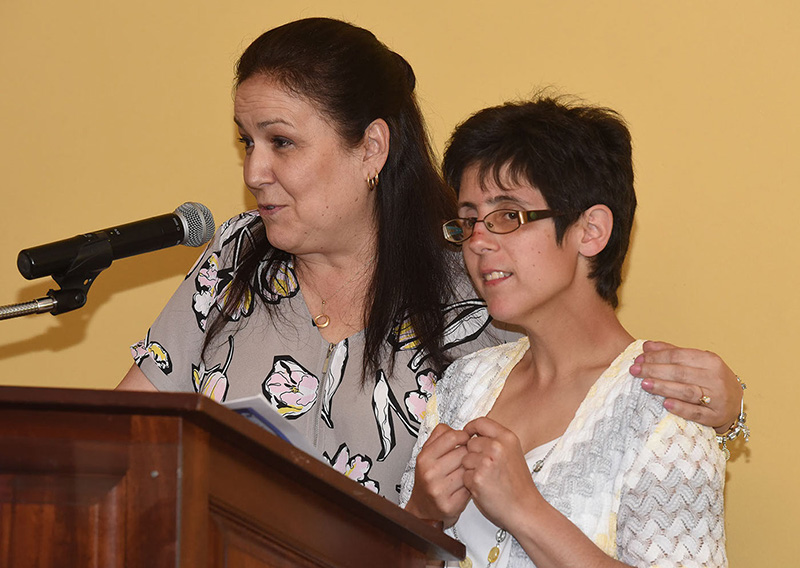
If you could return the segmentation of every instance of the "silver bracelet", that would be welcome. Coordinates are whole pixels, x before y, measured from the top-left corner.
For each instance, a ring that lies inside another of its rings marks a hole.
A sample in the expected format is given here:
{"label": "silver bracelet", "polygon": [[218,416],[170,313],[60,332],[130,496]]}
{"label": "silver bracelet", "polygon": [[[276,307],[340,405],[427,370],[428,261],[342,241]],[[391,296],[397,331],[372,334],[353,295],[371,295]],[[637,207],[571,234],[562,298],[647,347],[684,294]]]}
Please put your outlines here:
{"label": "silver bracelet", "polygon": [[[730,457],[730,452],[727,446],[727,442],[736,439],[740,434],[744,436],[745,442],[749,441],[750,431],[746,423],[747,414],[744,411],[744,392],[741,401],[739,415],[728,431],[721,435],[717,435],[717,440],[725,456],[726,462]],[[747,387],[737,375],[736,379],[740,384],[743,392]]]}

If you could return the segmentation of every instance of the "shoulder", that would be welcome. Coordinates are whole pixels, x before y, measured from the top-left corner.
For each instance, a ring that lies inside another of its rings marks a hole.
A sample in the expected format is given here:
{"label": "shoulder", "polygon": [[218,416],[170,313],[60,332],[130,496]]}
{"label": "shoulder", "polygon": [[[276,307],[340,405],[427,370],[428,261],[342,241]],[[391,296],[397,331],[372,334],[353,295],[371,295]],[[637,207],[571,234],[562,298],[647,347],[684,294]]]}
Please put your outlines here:
{"label": "shoulder", "polygon": [[226,246],[233,241],[238,239],[241,234],[263,229],[263,225],[260,221],[260,217],[257,210],[251,210],[242,213],[223,222],[216,233],[213,241],[220,247]]}
{"label": "shoulder", "polygon": [[640,388],[641,380],[631,374],[630,369],[634,361],[643,351],[644,340],[636,340],[628,345],[610,364],[589,391],[587,399],[599,398],[599,404],[608,404],[611,399],[621,397],[626,399],[629,404],[638,405],[661,398],[650,394]]}
{"label": "shoulder", "polygon": [[504,366],[518,354],[520,350],[525,351],[529,345],[527,337],[522,337],[516,341],[484,348],[459,358],[448,367],[441,382],[452,380],[455,375],[462,374],[482,374],[499,366]]}
{"label": "shoulder", "polygon": [[254,221],[261,218],[257,210],[248,210],[226,220],[220,226],[219,231],[222,232],[229,228],[241,227],[241,226],[250,224]]}
{"label": "shoulder", "polygon": [[527,337],[523,337],[516,341],[485,348],[460,358],[453,362],[446,370],[442,378],[436,385],[437,398],[440,405],[445,406],[459,406],[463,403],[471,400],[480,399],[484,393],[494,390],[498,385],[502,386],[508,373],[510,366],[517,361],[528,348],[529,344]]}
{"label": "shoulder", "polygon": [[257,211],[248,211],[239,214],[221,223],[203,252],[189,272],[189,276],[204,263],[210,263],[218,267],[222,258],[235,256],[235,250],[240,248],[243,240],[247,235],[258,229],[257,222],[260,218]]}
{"label": "shoulder", "polygon": [[643,340],[638,340],[630,345],[609,367],[604,377],[605,385],[598,381],[598,392],[604,395],[599,397],[599,402],[607,409],[613,409],[612,414],[618,414],[622,424],[626,424],[631,436],[640,439],[641,443],[653,447],[681,437],[697,440],[704,440],[703,444],[712,449],[716,447],[715,434],[712,429],[684,419],[667,411],[663,406],[664,398],[650,393],[641,388],[641,380],[630,374],[629,370],[634,360],[642,351]]}
{"label": "shoulder", "polygon": [[668,413],[663,407],[663,397],[653,395],[641,388],[641,380],[631,374],[630,369],[635,359],[642,351],[643,340],[637,340],[628,345],[605,370],[588,392],[576,415],[581,416],[583,420],[602,421],[607,425],[603,430],[607,436],[628,440],[631,444],[635,438],[642,438]]}

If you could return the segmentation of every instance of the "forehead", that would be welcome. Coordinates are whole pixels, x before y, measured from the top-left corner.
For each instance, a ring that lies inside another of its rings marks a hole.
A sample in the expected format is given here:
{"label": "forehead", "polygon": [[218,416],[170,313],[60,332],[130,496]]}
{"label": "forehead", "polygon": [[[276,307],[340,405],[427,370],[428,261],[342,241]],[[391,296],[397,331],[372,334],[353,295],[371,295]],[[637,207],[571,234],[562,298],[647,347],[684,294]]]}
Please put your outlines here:
{"label": "forehead", "polygon": [[544,203],[544,199],[540,191],[529,182],[520,176],[512,176],[507,167],[500,167],[499,169],[489,168],[482,172],[479,164],[473,164],[464,170],[459,189],[459,204],[465,206],[487,204],[515,203],[529,205],[536,204],[540,205]]}
{"label": "forehead", "polygon": [[270,77],[262,75],[255,75],[242,82],[236,90],[234,104],[234,118],[238,124],[248,120],[282,122],[295,126],[309,122],[328,122],[315,104],[311,100],[292,91]]}

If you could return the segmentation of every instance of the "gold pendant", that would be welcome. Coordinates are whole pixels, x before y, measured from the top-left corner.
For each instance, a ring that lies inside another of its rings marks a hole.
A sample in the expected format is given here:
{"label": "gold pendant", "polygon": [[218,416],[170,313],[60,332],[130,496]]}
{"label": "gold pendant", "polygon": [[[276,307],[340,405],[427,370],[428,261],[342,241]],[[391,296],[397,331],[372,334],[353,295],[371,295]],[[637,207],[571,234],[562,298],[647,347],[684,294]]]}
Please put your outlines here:
{"label": "gold pendant", "polygon": [[323,313],[313,318],[315,325],[319,328],[326,328],[330,323],[330,317]]}
{"label": "gold pendant", "polygon": [[459,562],[459,567],[462,568],[472,568],[473,564],[470,558],[469,557],[465,557],[464,559]]}
{"label": "gold pendant", "polygon": [[496,562],[499,556],[500,552],[500,550],[498,546],[494,546],[489,552],[488,556],[488,560],[490,564]]}

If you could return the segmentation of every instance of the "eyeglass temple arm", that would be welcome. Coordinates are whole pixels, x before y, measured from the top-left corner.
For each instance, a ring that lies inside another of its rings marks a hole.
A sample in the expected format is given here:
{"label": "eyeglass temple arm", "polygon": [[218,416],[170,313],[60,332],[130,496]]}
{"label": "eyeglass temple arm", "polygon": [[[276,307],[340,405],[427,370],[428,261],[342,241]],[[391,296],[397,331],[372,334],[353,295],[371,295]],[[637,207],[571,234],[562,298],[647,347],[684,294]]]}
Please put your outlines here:
{"label": "eyeglass temple arm", "polygon": [[525,213],[519,217],[520,221],[520,225],[537,220],[542,219],[563,215],[563,213],[547,210],[542,210],[538,211],[525,211],[521,213]]}

